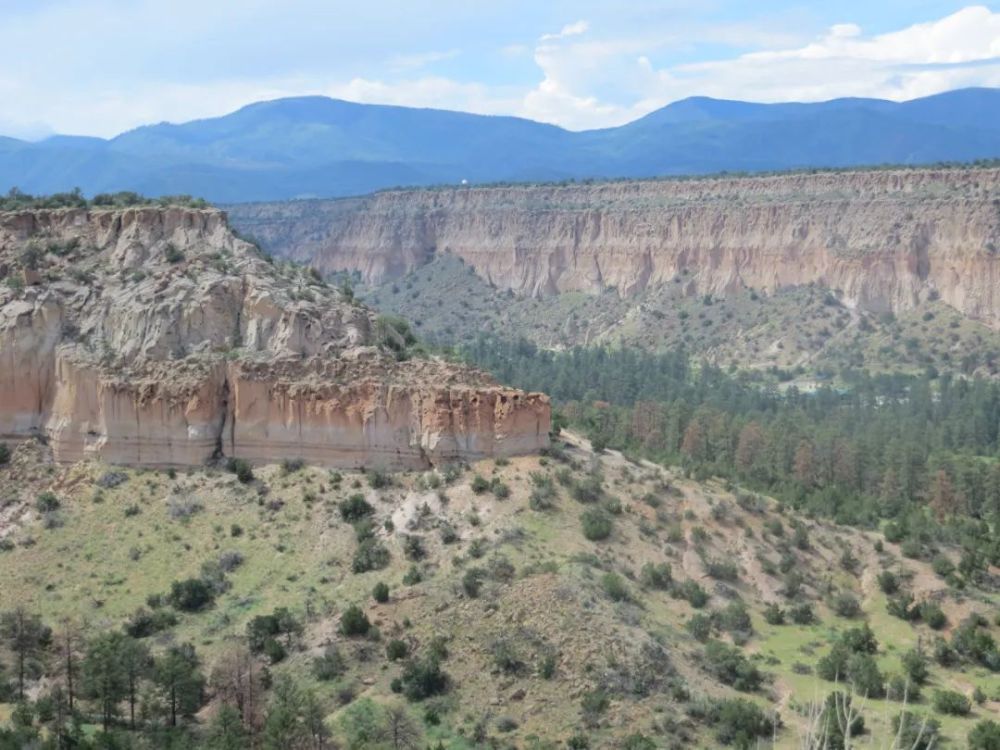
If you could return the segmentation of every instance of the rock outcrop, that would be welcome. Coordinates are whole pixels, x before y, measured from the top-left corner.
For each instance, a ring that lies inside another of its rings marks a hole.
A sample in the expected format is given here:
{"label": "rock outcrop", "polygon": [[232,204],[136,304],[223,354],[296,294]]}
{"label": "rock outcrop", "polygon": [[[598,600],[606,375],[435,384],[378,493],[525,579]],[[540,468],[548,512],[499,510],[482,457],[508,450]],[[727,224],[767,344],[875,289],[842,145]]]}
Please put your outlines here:
{"label": "rock outcrop", "polygon": [[323,272],[357,271],[371,284],[395,278],[441,253],[454,253],[490,283],[523,295],[543,296],[570,291],[599,292],[613,288],[626,297],[655,285],[681,280],[691,294],[723,295],[740,286],[766,290],[815,283],[836,290],[843,304],[872,312],[903,311],[928,298],[940,298],[969,317],[1000,327],[1000,169],[891,170],[704,179],[394,191],[359,199],[234,206],[233,224],[261,239],[270,250],[311,263]]}
{"label": "rock outcrop", "polygon": [[420,467],[447,461],[532,452],[547,444],[550,417],[547,397],[499,386],[480,372],[427,357],[400,362],[382,343],[398,333],[376,325],[376,315],[299,267],[273,264],[230,231],[224,213],[209,209],[143,207],[114,210],[59,209],[0,213],[0,389],[0,437],[47,436],[57,461],[71,461],[94,455],[114,463],[154,466],[200,465],[214,457],[235,456],[263,463],[297,457],[328,466]]}

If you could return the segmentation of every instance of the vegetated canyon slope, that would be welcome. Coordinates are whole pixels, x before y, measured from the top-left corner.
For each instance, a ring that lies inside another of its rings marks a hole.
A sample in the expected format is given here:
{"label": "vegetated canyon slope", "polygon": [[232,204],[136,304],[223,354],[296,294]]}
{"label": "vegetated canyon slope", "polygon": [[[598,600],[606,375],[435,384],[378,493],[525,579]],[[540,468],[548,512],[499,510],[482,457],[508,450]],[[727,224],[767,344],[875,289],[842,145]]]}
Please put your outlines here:
{"label": "vegetated canyon slope", "polygon": [[[805,747],[811,707],[836,690],[855,690],[866,733],[853,746],[889,747],[899,713],[930,717],[937,746],[963,747],[966,734],[1000,709],[996,672],[947,646],[998,634],[995,584],[983,589],[940,567],[961,557],[959,549],[943,541],[915,554],[882,535],[803,517],[771,500],[715,480],[701,481],[611,452],[597,455],[573,436],[544,457],[530,456],[408,473],[359,475],[291,465],[259,468],[248,483],[216,468],[180,471],[112,470],[96,461],[53,467],[38,442],[21,442],[0,472],[5,502],[0,504],[1,611],[24,605],[49,624],[86,623],[85,636],[124,629],[158,652],[175,643],[195,643],[206,675],[216,675],[258,620],[286,610],[302,627],[268,657],[258,642],[254,670],[269,666],[275,683],[287,676],[318,693],[324,719],[338,746],[381,747],[355,738],[390,706],[403,705],[416,727],[417,745],[446,748],[563,746],[600,748],[757,746]],[[844,673],[836,683],[828,668],[841,643],[871,627],[855,688]],[[211,581],[214,600],[195,612],[170,605],[171,583],[199,576]],[[206,707],[190,725],[204,734],[219,707],[234,700],[213,676]],[[940,713],[931,703],[938,690],[978,696],[965,716]],[[411,664],[439,663],[445,680],[418,694]],[[28,684],[33,697],[61,683],[61,659],[52,656],[49,676]],[[901,689],[916,652],[925,668],[904,704]],[[367,615],[368,632],[346,631],[347,614],[356,605]],[[750,700],[783,726],[741,717],[751,709],[739,699]],[[47,492],[58,499],[59,510],[40,510],[36,498]],[[260,714],[249,712],[243,722],[260,733]],[[377,584],[387,585],[384,598],[372,598]],[[14,708],[0,700],[0,720]]]}
{"label": "vegetated canyon slope", "polygon": [[[828,292],[827,306],[839,309],[832,328],[866,331],[870,322],[934,308],[952,310],[995,331],[1000,324],[1000,169],[984,168],[855,171],[705,179],[392,191],[350,200],[239,205],[230,210],[236,227],[258,238],[268,250],[309,263],[324,272],[355,272],[376,289],[377,304],[404,311],[425,325],[455,325],[440,319],[440,309],[465,301],[457,289],[442,301],[403,293],[393,301],[392,286],[419,280],[421,268],[442,267],[434,276],[448,276],[448,260],[459,260],[494,291],[495,302],[523,308],[524,334],[544,344],[569,344],[618,339],[659,345],[666,329],[701,327],[701,321],[683,322],[692,313],[704,318],[704,303],[753,299],[796,322],[804,302],[786,297],[811,286]],[[720,322],[730,339],[758,339],[756,351],[738,350],[747,363],[795,364],[842,335],[805,332],[818,338],[814,345],[788,339],[792,325],[755,329],[753,306],[731,303]],[[473,307],[490,292],[482,290],[465,296]],[[698,304],[678,319],[675,312],[693,301]]]}
{"label": "vegetated canyon slope", "polygon": [[331,466],[425,466],[436,461],[530,452],[548,443],[549,409],[546,397],[501,387],[475,371],[430,359],[396,360],[408,345],[403,331],[377,321],[375,314],[300,268],[273,265],[230,231],[224,213],[214,209],[137,207],[111,210],[85,209],[29,210],[0,213],[0,328],[0,437],[46,436],[59,462],[93,455],[115,463],[141,465],[198,465],[215,456],[239,457],[260,463],[295,457]]}

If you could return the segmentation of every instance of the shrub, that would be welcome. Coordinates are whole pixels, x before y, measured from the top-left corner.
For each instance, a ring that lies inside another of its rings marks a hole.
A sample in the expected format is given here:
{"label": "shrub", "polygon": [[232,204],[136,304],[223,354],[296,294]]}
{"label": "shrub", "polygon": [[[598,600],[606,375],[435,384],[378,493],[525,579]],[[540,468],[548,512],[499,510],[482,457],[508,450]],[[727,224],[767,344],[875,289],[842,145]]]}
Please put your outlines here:
{"label": "shrub", "polygon": [[326,645],[322,654],[314,659],[312,663],[312,672],[316,679],[322,681],[330,681],[335,679],[342,675],[346,669],[346,663],[338,647],[331,643]]}
{"label": "shrub", "polygon": [[478,495],[485,493],[486,491],[490,489],[490,482],[480,475],[476,474],[471,481],[470,486],[473,492]]}
{"label": "shrub", "polygon": [[176,264],[184,260],[185,254],[172,243],[167,243],[164,248],[164,257],[167,262],[172,264]]}
{"label": "shrub", "polygon": [[899,588],[899,580],[897,575],[890,571],[882,571],[877,577],[878,584],[883,593],[890,595],[896,593]]}
{"label": "shrub", "polygon": [[8,445],[4,443],[0,443],[0,466],[5,465],[10,461],[11,453]]}
{"label": "shrub", "polygon": [[353,523],[361,520],[369,516],[374,513],[374,509],[372,505],[366,501],[364,495],[357,493],[350,496],[339,504],[339,511],[342,518],[349,523]]}
{"label": "shrub", "polygon": [[917,685],[921,685],[925,684],[929,676],[929,670],[928,661],[922,652],[916,649],[911,649],[904,653],[901,659],[902,666],[907,678]]}
{"label": "shrub", "polygon": [[853,653],[860,653],[875,654],[878,650],[878,642],[874,634],[869,625],[866,623],[858,627],[852,628],[843,632],[840,637],[840,642]]}
{"label": "shrub", "polygon": [[958,655],[954,648],[946,641],[938,636],[934,643],[934,658],[937,663],[945,667],[950,667],[955,665],[959,659]]}
{"label": "shrub", "polygon": [[934,709],[940,713],[957,716],[965,716],[969,714],[971,710],[971,702],[964,694],[951,690],[935,690],[932,701]]}
{"label": "shrub", "polygon": [[529,499],[529,506],[532,510],[539,511],[544,511],[552,509],[555,504],[556,490],[551,478],[538,472],[530,474],[533,486],[532,492]]}
{"label": "shrub", "polygon": [[511,674],[519,672],[524,665],[517,651],[515,643],[513,640],[506,638],[501,638],[494,641],[491,646],[491,650],[494,663],[500,670],[506,673]]}
{"label": "shrub", "polygon": [[702,613],[696,613],[687,622],[685,626],[689,633],[697,640],[702,643],[707,642],[712,635],[714,630],[714,618],[710,615]]}
{"label": "shrub", "polygon": [[886,688],[886,697],[890,700],[899,702],[914,703],[920,699],[921,695],[921,688],[908,678],[901,675],[894,675],[889,681]]}
{"label": "shrub", "polygon": [[595,503],[601,499],[603,492],[602,482],[600,476],[596,474],[590,474],[583,479],[573,483],[570,491],[573,498],[581,503],[588,504]]}
{"label": "shrub", "polygon": [[913,606],[914,598],[909,592],[900,592],[895,595],[889,597],[887,601],[887,612],[891,615],[900,619],[908,621],[916,620],[919,616],[919,609]]}
{"label": "shrub", "polygon": [[630,600],[630,593],[627,586],[621,576],[612,572],[608,572],[603,575],[601,579],[601,586],[607,596],[613,601],[618,602]]}
{"label": "shrub", "polygon": [[604,690],[600,689],[596,689],[585,693],[581,699],[581,709],[586,723],[591,724],[602,714],[607,710],[610,705],[610,698]]}
{"label": "shrub", "polygon": [[37,496],[35,504],[36,509],[41,513],[50,513],[58,510],[61,506],[61,502],[55,494],[47,491],[42,493]]}
{"label": "shrub", "polygon": [[857,618],[861,613],[861,604],[853,595],[843,592],[834,597],[831,603],[831,607],[836,614],[845,618]]}
{"label": "shrub", "polygon": [[924,601],[919,608],[919,614],[921,618],[927,626],[935,630],[939,630],[943,628],[947,625],[947,617],[938,603],[931,601]]}
{"label": "shrub", "polygon": [[172,583],[168,600],[173,607],[182,611],[193,612],[201,610],[210,605],[214,599],[214,592],[206,582],[198,578],[191,578]]}
{"label": "shrub", "polygon": [[1000,750],[1000,723],[992,720],[984,720],[977,723],[974,728],[970,731],[967,737],[969,750]]}
{"label": "shrub", "polygon": [[291,646],[293,642],[303,631],[303,624],[287,608],[281,607],[275,609],[271,614],[255,616],[247,625],[246,629],[248,646],[253,653],[262,653],[268,656],[272,664],[283,660],[287,654],[285,645],[280,642],[278,638],[284,638],[287,645]]}
{"label": "shrub", "polygon": [[759,688],[763,680],[763,676],[739,649],[719,641],[711,641],[705,646],[704,663],[706,671],[724,684],[743,692],[753,692]]}
{"label": "shrub", "polygon": [[360,543],[374,538],[375,530],[375,524],[371,518],[364,518],[353,523],[353,527],[355,534],[356,540]]}
{"label": "shrub", "polygon": [[352,562],[352,569],[355,574],[384,568],[389,564],[390,558],[389,550],[380,542],[373,538],[367,538],[360,542]]}
{"label": "shrub", "polygon": [[518,722],[514,719],[510,717],[502,717],[497,720],[497,730],[503,733],[510,732],[516,730],[519,726]]}
{"label": "shrub", "polygon": [[342,613],[339,629],[340,633],[346,637],[361,636],[367,635],[371,627],[371,623],[362,609],[356,605],[351,605]]}
{"label": "shrub", "polygon": [[173,612],[163,609],[155,609],[151,611],[143,607],[139,607],[126,622],[123,629],[127,635],[133,638],[141,638],[148,637],[175,626],[178,622],[177,617]]}
{"label": "shrub", "polygon": [[764,610],[763,615],[766,622],[771,625],[783,625],[785,621],[785,613],[779,605],[775,603],[771,603]]}
{"label": "shrub", "polygon": [[644,587],[659,590],[668,590],[672,582],[672,569],[669,563],[646,563],[642,568],[640,574],[640,581]]}
{"label": "shrub", "polygon": [[695,609],[699,609],[705,606],[709,599],[709,593],[695,581],[691,579],[689,579],[676,586],[673,593],[678,597],[687,600],[690,605]]}
{"label": "shrub", "polygon": [[946,578],[954,572],[955,566],[948,557],[942,554],[938,554],[933,559],[931,564],[934,573],[943,578]]}
{"label": "shrub", "polygon": [[383,582],[378,582],[373,588],[372,594],[375,601],[383,604],[389,600],[390,591],[388,585]]}
{"label": "shrub", "polygon": [[742,602],[734,601],[727,605],[718,615],[719,623],[723,630],[733,634],[741,634],[748,635],[752,634],[753,630],[752,622],[749,614]]}
{"label": "shrub", "polygon": [[289,474],[297,472],[303,468],[305,464],[304,460],[300,458],[284,458],[281,463],[281,467],[284,474]]}
{"label": "shrub", "polygon": [[610,517],[602,511],[597,509],[591,509],[584,512],[581,516],[581,522],[585,538],[591,541],[599,541],[607,539],[612,533],[613,523]]}
{"label": "shrub", "polygon": [[385,471],[375,469],[377,470],[370,470],[367,475],[369,486],[374,489],[382,489],[392,485],[392,475]]}
{"label": "shrub", "polygon": [[846,675],[852,685],[856,694],[872,698],[880,698],[884,696],[884,677],[880,671],[873,656],[866,653],[855,653],[847,660]]}
{"label": "shrub", "polygon": [[446,673],[441,669],[439,661],[432,657],[410,661],[406,666],[400,678],[402,691],[410,701],[419,701],[443,693],[447,690],[448,679]]}
{"label": "shrub", "polygon": [[735,745],[741,748],[757,748],[759,739],[773,736],[775,728],[774,721],[757,704],[745,699],[737,698],[719,700],[714,703],[708,717],[715,728],[716,738],[724,745]]}
{"label": "shrub", "polygon": [[463,576],[462,581],[462,586],[465,594],[471,598],[475,598],[479,596],[482,584],[486,576],[486,571],[482,568],[474,567],[467,570]]}
{"label": "shrub", "polygon": [[227,470],[235,474],[238,480],[242,483],[246,484],[253,481],[254,475],[250,463],[244,459],[232,457],[228,459],[226,466]]}
{"label": "shrub", "polygon": [[128,476],[126,473],[118,471],[107,471],[97,480],[96,484],[100,487],[106,489],[112,489],[124,483],[128,480]]}
{"label": "shrub", "polygon": [[423,574],[418,566],[414,564],[409,569],[403,577],[402,581],[404,585],[413,586],[423,581]]}
{"label": "shrub", "polygon": [[816,619],[812,605],[807,602],[802,602],[791,607],[788,611],[789,618],[793,623],[801,625],[808,625],[814,623]]}
{"label": "shrub", "polygon": [[239,551],[231,550],[221,554],[218,563],[219,568],[222,572],[227,573],[232,571],[239,567],[244,561],[243,555]]}
{"label": "shrub", "polygon": [[397,661],[406,658],[409,652],[409,647],[407,643],[399,639],[395,639],[388,642],[386,649],[387,658],[391,661]]}
{"label": "shrub", "polygon": [[735,562],[719,560],[711,560],[706,563],[706,571],[709,576],[718,580],[730,582],[736,582],[739,578],[739,569]]}

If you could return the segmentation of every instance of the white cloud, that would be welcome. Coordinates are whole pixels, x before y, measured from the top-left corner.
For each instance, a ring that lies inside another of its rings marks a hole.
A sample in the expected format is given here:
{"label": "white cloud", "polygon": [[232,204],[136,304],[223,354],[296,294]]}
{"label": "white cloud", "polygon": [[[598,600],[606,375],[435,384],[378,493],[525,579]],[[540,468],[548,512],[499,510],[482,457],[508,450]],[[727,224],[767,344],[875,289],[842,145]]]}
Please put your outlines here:
{"label": "white cloud", "polygon": [[834,24],[830,29],[830,37],[847,38],[859,36],[862,32],[861,27],[856,24],[850,23]]}
{"label": "white cloud", "polygon": [[558,33],[553,33],[544,34],[539,38],[542,42],[555,40],[585,34],[589,29],[589,23],[585,20],[580,20],[573,23],[565,25]]}
{"label": "white cloud", "polygon": [[[856,23],[837,23],[820,37],[808,43],[747,53],[731,58],[656,68],[644,50],[656,48],[656,40],[649,37],[599,40],[591,33],[586,40],[551,38],[536,46],[535,60],[544,75],[540,84],[523,98],[522,114],[573,128],[602,127],[624,123],[681,98],[696,95],[764,101],[818,101],[844,96],[860,96],[905,100],[965,86],[1000,86],[1000,15],[983,6],[970,6],[939,20],[914,25],[888,33],[866,36]],[[612,88],[632,95],[630,102],[612,103],[596,92]]]}

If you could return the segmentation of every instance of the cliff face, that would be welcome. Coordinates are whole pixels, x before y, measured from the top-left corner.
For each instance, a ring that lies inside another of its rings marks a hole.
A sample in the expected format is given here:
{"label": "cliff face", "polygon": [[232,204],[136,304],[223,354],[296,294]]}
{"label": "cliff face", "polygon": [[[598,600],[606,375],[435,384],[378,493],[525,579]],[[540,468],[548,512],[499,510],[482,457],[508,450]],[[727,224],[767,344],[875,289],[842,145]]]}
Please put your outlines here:
{"label": "cliff face", "polygon": [[119,210],[42,210],[0,214],[0,322],[0,438],[47,434],[57,460],[70,461],[94,454],[114,463],[145,465],[197,465],[214,456],[237,456],[265,463],[295,456],[329,466],[420,466],[457,459],[530,452],[548,443],[549,407],[546,397],[497,386],[479,372],[433,360],[397,362],[377,345],[373,314],[299,269],[274,267],[229,231],[224,214],[215,210],[139,208]]}
{"label": "cliff face", "polygon": [[940,170],[925,169],[557,186],[532,186],[386,192],[363,199],[235,206],[232,211],[234,224],[256,236],[275,252],[309,262],[322,271],[359,271],[369,284],[395,278],[443,252],[458,256],[490,283],[523,295],[543,296],[570,291],[597,292],[613,288],[625,296],[680,278],[689,293],[723,295],[741,286],[765,290],[815,283],[837,290],[845,305],[875,312],[907,310],[923,299],[939,297],[968,316],[1000,327],[1000,169]]}

